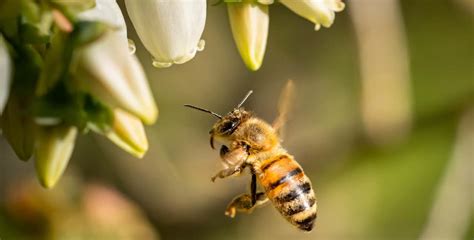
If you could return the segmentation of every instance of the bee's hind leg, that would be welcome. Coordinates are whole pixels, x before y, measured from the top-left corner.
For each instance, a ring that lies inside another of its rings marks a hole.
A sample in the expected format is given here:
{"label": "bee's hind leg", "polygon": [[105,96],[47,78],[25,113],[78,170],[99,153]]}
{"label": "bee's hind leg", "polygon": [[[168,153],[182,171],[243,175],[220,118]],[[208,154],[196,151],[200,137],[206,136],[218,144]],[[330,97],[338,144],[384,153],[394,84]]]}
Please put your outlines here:
{"label": "bee's hind leg", "polygon": [[226,215],[232,218],[235,217],[237,211],[248,213],[251,213],[255,208],[264,204],[269,201],[267,197],[266,197],[265,193],[261,192],[256,193],[256,175],[252,173],[251,190],[251,194],[242,194],[233,199],[226,209],[225,215]]}
{"label": "bee's hind leg", "polygon": [[255,204],[252,203],[252,196],[249,194],[242,194],[234,198],[229,204],[226,209],[225,214],[226,215],[232,218],[235,217],[237,211],[247,213],[251,213],[255,208],[264,204],[268,202],[268,198],[266,197],[265,193],[259,191],[256,195],[257,198]]}

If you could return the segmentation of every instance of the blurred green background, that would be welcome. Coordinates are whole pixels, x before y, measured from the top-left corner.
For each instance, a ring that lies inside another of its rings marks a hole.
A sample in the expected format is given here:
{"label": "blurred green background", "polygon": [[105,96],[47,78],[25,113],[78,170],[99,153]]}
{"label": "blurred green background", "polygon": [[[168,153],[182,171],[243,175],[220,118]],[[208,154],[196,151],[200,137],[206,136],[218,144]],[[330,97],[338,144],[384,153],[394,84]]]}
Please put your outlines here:
{"label": "blurred green background", "polygon": [[[242,62],[233,41],[224,5],[209,6],[205,32],[206,48],[188,63],[165,69],[152,68],[150,56],[141,45],[129,21],[129,36],[137,45],[137,54],[145,68],[160,110],[159,122],[146,130],[151,148],[143,160],[129,156],[102,137],[90,134],[80,137],[64,178],[54,190],[43,190],[36,181],[33,164],[19,161],[4,138],[0,138],[0,239],[323,239],[474,239],[474,233],[474,151],[474,4],[468,0],[451,0],[391,1],[364,0],[346,2],[346,9],[337,15],[333,27],[315,32],[312,24],[297,16],[279,4],[272,5],[268,44],[263,67],[257,72],[249,72]],[[182,107],[187,103],[205,107],[222,114],[231,110],[250,88],[255,92],[245,106],[270,123],[276,115],[279,94],[287,79],[293,79],[296,86],[296,97],[283,144],[298,160],[313,183],[318,199],[319,213],[315,229],[309,234],[302,233],[285,221],[271,205],[258,209],[251,215],[238,215],[234,220],[224,216],[225,206],[235,196],[248,190],[250,175],[211,182],[210,177],[221,169],[218,153],[209,147],[208,131],[214,122],[213,117]]]}

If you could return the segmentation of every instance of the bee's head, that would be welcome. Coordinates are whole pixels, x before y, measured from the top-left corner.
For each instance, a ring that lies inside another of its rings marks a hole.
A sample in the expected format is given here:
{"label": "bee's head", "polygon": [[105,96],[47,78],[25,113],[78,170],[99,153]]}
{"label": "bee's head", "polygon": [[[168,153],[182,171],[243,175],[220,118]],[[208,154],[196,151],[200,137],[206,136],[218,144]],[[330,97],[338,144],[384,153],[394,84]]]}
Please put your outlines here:
{"label": "bee's head", "polygon": [[237,108],[220,119],[215,123],[210,131],[210,143],[212,148],[214,148],[214,139],[218,139],[224,141],[228,140],[235,131],[239,126],[239,125],[251,117],[251,113],[247,111],[242,108]]}
{"label": "bee's head", "polygon": [[206,112],[211,114],[219,119],[213,126],[209,133],[210,133],[210,145],[214,150],[214,139],[219,139],[224,141],[230,138],[230,137],[238,127],[241,123],[250,118],[251,113],[245,110],[241,107],[243,104],[252,93],[250,90],[241,102],[240,102],[234,110],[230,112],[226,115],[222,116],[209,110],[194,106],[190,105],[184,105],[188,107],[205,112]]}

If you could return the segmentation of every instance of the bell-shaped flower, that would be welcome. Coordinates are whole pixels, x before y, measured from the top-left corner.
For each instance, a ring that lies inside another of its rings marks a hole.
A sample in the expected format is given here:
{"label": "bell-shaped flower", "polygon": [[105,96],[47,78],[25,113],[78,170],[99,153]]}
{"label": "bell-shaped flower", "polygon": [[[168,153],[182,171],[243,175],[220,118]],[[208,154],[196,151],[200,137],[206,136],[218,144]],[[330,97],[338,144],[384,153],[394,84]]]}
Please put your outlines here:
{"label": "bell-shaped flower", "polygon": [[78,131],[76,127],[70,126],[61,126],[46,127],[38,127],[36,138],[35,157],[37,175],[42,185],[47,188],[52,188],[57,182],[66,168],[74,148],[76,136]]}
{"label": "bell-shaped flower", "polygon": [[245,1],[243,2],[227,3],[230,23],[234,39],[241,56],[244,62],[249,69],[255,71],[259,69],[262,63],[264,57],[266,46],[268,33],[269,23],[268,5],[264,5],[253,1]]}
{"label": "bell-shaped flower", "polygon": [[80,13],[78,18],[82,20],[103,22],[112,27],[119,36],[123,42],[126,46],[128,44],[126,24],[120,8],[115,0],[95,0],[95,7]]}
{"label": "bell-shaped flower", "polygon": [[137,118],[123,110],[119,109],[114,109],[114,121],[112,125],[112,129],[104,134],[106,137],[120,147],[134,156],[141,159],[148,149],[148,142],[144,128],[142,122]]}
{"label": "bell-shaped flower", "polygon": [[315,24],[315,30],[319,30],[321,27],[321,25],[327,28],[333,24],[335,16],[335,12],[339,12],[344,9],[345,5],[341,0],[280,0],[281,3],[297,14]]}
{"label": "bell-shaped flower", "polygon": [[7,102],[9,94],[11,79],[11,62],[7,47],[6,46],[4,42],[4,40],[1,34],[0,35],[0,115],[2,115],[3,110]]}
{"label": "bell-shaped flower", "polygon": [[78,68],[77,73],[79,79],[86,82],[89,89],[94,95],[111,106],[122,108],[142,119],[144,123],[151,124],[155,122],[158,115],[158,110],[153,98],[146,76],[142,67],[136,56],[129,54],[128,48],[124,46],[120,38],[115,34],[108,32],[95,42],[85,46],[78,55]]}
{"label": "bell-shaped flower", "polygon": [[196,53],[204,48],[204,41],[200,40],[204,29],[206,17],[206,0],[125,0],[125,4],[130,18],[134,27],[145,47],[153,57],[153,65],[156,67],[168,67],[174,64],[182,64],[192,59]]}

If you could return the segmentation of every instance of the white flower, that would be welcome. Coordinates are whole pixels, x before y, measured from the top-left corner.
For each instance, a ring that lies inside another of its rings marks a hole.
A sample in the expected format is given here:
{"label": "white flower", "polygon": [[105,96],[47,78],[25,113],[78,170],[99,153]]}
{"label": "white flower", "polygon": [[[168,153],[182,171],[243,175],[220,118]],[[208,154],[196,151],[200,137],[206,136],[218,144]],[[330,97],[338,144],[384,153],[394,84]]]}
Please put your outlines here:
{"label": "white flower", "polygon": [[230,23],[234,39],[242,58],[249,69],[255,71],[259,69],[262,63],[264,56],[266,47],[269,24],[268,6],[257,3],[227,3]]}
{"label": "white flower", "polygon": [[156,67],[168,67],[174,64],[181,64],[190,60],[195,56],[196,52],[202,50],[204,46],[204,41],[200,39],[204,29],[206,17],[206,0],[125,0],[126,7],[132,22],[137,32],[139,37],[148,51],[150,52],[154,59],[153,65]]}
{"label": "white flower", "polygon": [[331,26],[334,21],[335,16],[335,12],[339,12],[344,9],[345,5],[341,0],[280,0],[280,2],[294,12],[302,17],[307,19],[315,24],[315,29],[318,30],[320,29],[321,25],[327,28]]}
{"label": "white flower", "polygon": [[6,47],[2,36],[0,34],[0,115],[1,115],[8,99],[10,87],[11,79],[11,62],[10,57],[8,53],[8,49]]}
{"label": "white flower", "polygon": [[82,20],[103,22],[111,26],[117,33],[120,37],[124,44],[126,45],[128,44],[126,24],[120,8],[116,2],[116,0],[96,0],[95,7],[86,11],[80,13],[78,17]]}
{"label": "white flower", "polygon": [[129,54],[128,49],[123,46],[123,42],[114,34],[107,32],[99,39],[93,43],[84,47],[79,54],[78,59],[78,71],[79,79],[88,83],[89,90],[103,101],[107,102],[111,106],[116,106],[128,111],[142,119],[144,123],[151,124],[155,122],[158,114],[158,110],[153,98],[146,76],[143,69],[136,56]]}

